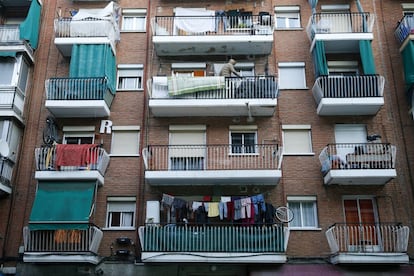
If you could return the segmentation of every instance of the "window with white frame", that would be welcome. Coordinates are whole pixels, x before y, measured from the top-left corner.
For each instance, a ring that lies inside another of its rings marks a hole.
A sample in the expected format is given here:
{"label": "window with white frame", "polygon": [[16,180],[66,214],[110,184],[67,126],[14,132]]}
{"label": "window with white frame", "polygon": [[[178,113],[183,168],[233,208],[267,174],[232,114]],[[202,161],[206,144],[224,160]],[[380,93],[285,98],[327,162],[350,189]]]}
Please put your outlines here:
{"label": "window with white frame", "polygon": [[107,212],[106,227],[112,229],[133,230],[135,227],[136,202],[136,197],[107,197]]}
{"label": "window with white frame", "polygon": [[305,64],[304,62],[283,62],[278,63],[279,89],[306,89]]}
{"label": "window with white frame", "polygon": [[357,75],[359,71],[358,65],[358,61],[329,61],[327,62],[329,75]]}
{"label": "window with white frame", "polygon": [[278,6],[276,7],[275,8],[275,16],[276,20],[275,21],[276,26],[274,26],[278,29],[296,29],[301,27],[300,18],[300,7],[298,6]]}
{"label": "window with white frame", "polygon": [[206,74],[206,68],[207,64],[205,63],[172,63],[171,66],[172,71],[172,75],[178,77],[204,77]]}
{"label": "window with white frame", "polygon": [[95,133],[95,127],[93,126],[64,126],[63,129],[64,136],[63,137],[63,144],[92,144],[94,143]]}
{"label": "window with white frame", "polygon": [[283,139],[283,154],[288,155],[306,155],[313,154],[312,149],[311,133],[311,129],[310,125],[282,125]]}
{"label": "window with white frame", "polygon": [[112,136],[111,151],[111,155],[116,156],[139,156],[139,146],[140,126],[112,126]]}
{"label": "window with white frame", "polygon": [[253,154],[257,153],[257,126],[254,125],[248,126],[233,125],[235,126],[230,126],[230,136],[231,154]]}
{"label": "window with white frame", "polygon": [[292,221],[288,223],[290,229],[313,229],[318,228],[317,205],[316,196],[287,196],[288,205],[288,209],[292,210],[294,216]]}
{"label": "window with white frame", "polygon": [[125,32],[145,32],[146,30],[146,18],[147,14],[146,9],[123,9],[122,12],[122,25],[121,30]]}
{"label": "window with white frame", "polygon": [[118,69],[117,90],[120,91],[134,91],[143,90],[143,65],[141,64],[120,64],[119,66],[118,64]]}
{"label": "window with white frame", "polygon": [[17,86],[19,87],[21,92],[25,95],[27,82],[29,74],[30,68],[25,58],[21,55],[17,55],[16,57],[12,56],[6,57],[0,57],[0,72],[2,72],[0,75],[0,85]]}

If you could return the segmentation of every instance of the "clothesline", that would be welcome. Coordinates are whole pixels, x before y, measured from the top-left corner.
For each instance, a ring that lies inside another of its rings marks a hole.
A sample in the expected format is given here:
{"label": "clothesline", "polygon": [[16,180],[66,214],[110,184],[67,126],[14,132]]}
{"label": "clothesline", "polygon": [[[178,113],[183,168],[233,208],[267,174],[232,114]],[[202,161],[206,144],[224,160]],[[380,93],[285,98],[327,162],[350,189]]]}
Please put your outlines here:
{"label": "clothesline", "polygon": [[219,201],[212,201],[211,196],[206,196],[201,200],[194,200],[189,202],[183,199],[166,194],[163,194],[161,202],[163,208],[166,208],[167,214],[167,223],[179,223],[185,221],[194,220],[195,223],[200,223],[202,224],[209,223],[210,220],[219,218],[222,221],[240,222],[247,225],[269,223],[273,223],[274,207],[270,204],[265,202],[263,194],[260,194],[252,196],[221,196]]}

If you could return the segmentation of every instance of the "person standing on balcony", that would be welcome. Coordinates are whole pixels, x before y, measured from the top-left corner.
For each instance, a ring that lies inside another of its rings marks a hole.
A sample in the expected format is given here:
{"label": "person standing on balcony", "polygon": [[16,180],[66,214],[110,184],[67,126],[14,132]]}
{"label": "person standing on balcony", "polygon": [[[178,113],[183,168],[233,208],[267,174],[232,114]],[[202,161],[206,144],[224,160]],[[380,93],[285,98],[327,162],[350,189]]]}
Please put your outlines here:
{"label": "person standing on balcony", "polygon": [[219,76],[230,77],[232,73],[241,78],[240,74],[235,70],[234,66],[237,62],[233,59],[230,59],[227,64],[224,65],[221,70],[219,74],[221,75]]}

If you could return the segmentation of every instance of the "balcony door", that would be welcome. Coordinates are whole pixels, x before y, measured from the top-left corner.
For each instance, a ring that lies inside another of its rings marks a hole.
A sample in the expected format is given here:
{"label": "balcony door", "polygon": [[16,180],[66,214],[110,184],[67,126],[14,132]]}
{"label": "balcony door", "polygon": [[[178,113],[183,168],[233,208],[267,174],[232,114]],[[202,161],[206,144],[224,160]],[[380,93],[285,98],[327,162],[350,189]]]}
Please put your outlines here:
{"label": "balcony door", "polygon": [[169,145],[169,170],[204,170],[205,162],[206,150],[205,127],[191,126],[183,126],[180,131],[180,126],[170,126]]}
{"label": "balcony door", "polygon": [[367,252],[380,251],[379,243],[380,239],[377,225],[378,219],[377,214],[377,210],[374,198],[370,197],[361,197],[357,198],[344,198],[343,203],[344,213],[346,222],[348,250],[351,251],[360,251]]}
{"label": "balcony door", "polygon": [[335,124],[335,141],[337,145],[336,148],[336,155],[340,157],[344,161],[346,161],[346,155],[355,151],[355,146],[357,146],[353,144],[366,143],[367,141],[367,135],[366,126],[362,124]]}
{"label": "balcony door", "polygon": [[322,11],[321,20],[320,24],[322,24],[328,28],[326,32],[333,33],[348,33],[352,32],[352,26],[351,15],[349,5],[322,5]]}

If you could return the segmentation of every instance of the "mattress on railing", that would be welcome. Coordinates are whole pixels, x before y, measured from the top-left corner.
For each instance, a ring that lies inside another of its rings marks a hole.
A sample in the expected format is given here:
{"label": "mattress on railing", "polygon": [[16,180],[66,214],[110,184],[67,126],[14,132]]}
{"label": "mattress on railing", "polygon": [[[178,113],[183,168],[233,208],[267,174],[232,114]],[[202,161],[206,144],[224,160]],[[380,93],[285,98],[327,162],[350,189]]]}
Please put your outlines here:
{"label": "mattress on railing", "polygon": [[224,89],[225,87],[225,78],[222,76],[210,76],[206,77],[168,77],[168,92],[170,96],[174,96],[205,91],[209,91],[213,90]]}

